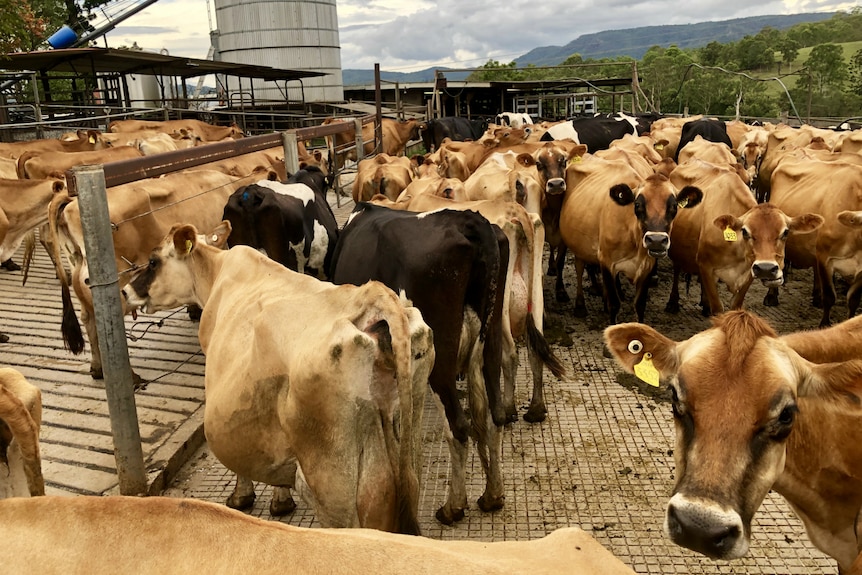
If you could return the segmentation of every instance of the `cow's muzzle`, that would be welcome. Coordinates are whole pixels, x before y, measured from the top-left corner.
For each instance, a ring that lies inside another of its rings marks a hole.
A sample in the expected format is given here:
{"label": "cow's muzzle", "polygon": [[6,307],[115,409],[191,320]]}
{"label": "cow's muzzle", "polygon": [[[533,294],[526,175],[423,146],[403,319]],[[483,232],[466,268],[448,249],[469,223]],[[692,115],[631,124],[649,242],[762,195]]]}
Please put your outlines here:
{"label": "cow's muzzle", "polygon": [[715,559],[727,560],[742,557],[747,553],[749,546],[741,518],[735,511],[722,509],[716,505],[700,501],[691,501],[677,493],[670,501],[667,508],[665,522],[666,533],[674,543]]}
{"label": "cow's muzzle", "polygon": [[782,271],[780,267],[776,262],[770,261],[755,261],[751,268],[752,276],[756,279],[761,281],[764,286],[769,287],[777,287],[782,285],[784,280]]}
{"label": "cow's muzzle", "polygon": [[643,237],[643,244],[650,256],[657,258],[666,256],[668,252],[670,244],[670,238],[668,234],[664,232],[646,232]]}
{"label": "cow's muzzle", "polygon": [[565,180],[562,178],[551,178],[546,183],[545,193],[549,195],[556,195],[565,193],[566,187]]}

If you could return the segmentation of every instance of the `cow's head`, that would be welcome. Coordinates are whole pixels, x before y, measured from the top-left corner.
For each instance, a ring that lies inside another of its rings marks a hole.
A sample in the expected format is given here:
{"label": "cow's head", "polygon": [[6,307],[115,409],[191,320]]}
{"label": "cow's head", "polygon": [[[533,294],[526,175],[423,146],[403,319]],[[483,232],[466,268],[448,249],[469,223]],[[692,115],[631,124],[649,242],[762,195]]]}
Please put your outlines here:
{"label": "cow's head", "polygon": [[131,280],[122,290],[128,308],[142,308],[146,314],[194,303],[202,307],[205,303],[195,289],[195,274],[201,272],[193,266],[198,251],[216,248],[220,249],[225,246],[231,229],[230,223],[225,220],[211,232],[205,235],[199,235],[195,227],[187,224],[175,224],[158,247],[152,251],[147,266],[138,271]]}
{"label": "cow's head", "polygon": [[801,234],[813,232],[823,224],[824,218],[819,215],[810,213],[792,218],[783,213],[780,209],[771,204],[758,204],[740,217],[727,214],[718,217],[713,222],[716,227],[724,232],[726,241],[743,242],[746,260],[751,262],[751,273],[754,279],[760,280],[766,287],[777,287],[783,283],[784,256],[786,240],[792,234]]}
{"label": "cow's head", "polygon": [[643,246],[652,257],[666,256],[670,245],[670,230],[678,209],[695,207],[702,199],[703,195],[699,188],[692,186],[686,186],[676,194],[676,189],[664,175],[655,174],[648,177],[637,190],[633,190],[626,184],[618,184],[610,187],[610,198],[620,206],[633,205],[635,216],[640,226],[643,236],[642,240]]}
{"label": "cow's head", "polygon": [[[621,324],[605,329],[604,340],[618,363],[628,372],[638,374],[649,368],[669,387],[676,434],[674,451],[676,483],[666,511],[664,531],[677,544],[716,559],[728,560],[744,556],[748,552],[752,518],[763,500],[786,468],[789,435],[806,434],[806,404],[798,407],[797,402],[812,396],[859,411],[860,361],[817,365],[804,360],[785,344],[765,321],[745,311],[731,311],[715,318],[713,327],[681,342],[671,340],[647,325],[633,323]],[[820,449],[820,445],[810,445],[808,449]],[[792,437],[789,443],[798,448]]]}
{"label": "cow's head", "polygon": [[564,194],[566,187],[565,179],[566,167],[570,161],[579,160],[587,153],[587,146],[582,144],[568,146],[557,142],[551,141],[545,143],[534,152],[535,163],[541,180],[544,184],[544,193],[550,195]]}
{"label": "cow's head", "polygon": [[759,172],[763,159],[765,148],[755,142],[748,142],[741,149],[739,155],[739,161],[748,176],[748,180],[749,188],[753,191],[757,189],[758,185]]}

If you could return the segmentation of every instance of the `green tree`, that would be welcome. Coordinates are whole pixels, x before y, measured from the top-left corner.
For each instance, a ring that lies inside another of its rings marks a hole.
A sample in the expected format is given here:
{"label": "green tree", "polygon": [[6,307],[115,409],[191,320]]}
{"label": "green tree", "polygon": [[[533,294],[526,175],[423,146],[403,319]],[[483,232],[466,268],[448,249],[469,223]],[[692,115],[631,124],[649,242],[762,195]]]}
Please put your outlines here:
{"label": "green tree", "polygon": [[804,63],[811,73],[811,80],[822,95],[825,88],[829,87],[840,90],[848,77],[848,73],[843,56],[843,49],[838,44],[826,43],[815,46]]}
{"label": "green tree", "polygon": [[862,50],[858,50],[851,58],[848,70],[849,76],[850,92],[859,96],[862,96]]}
{"label": "green tree", "polygon": [[689,67],[694,61],[692,54],[679,49],[675,44],[667,48],[656,46],[651,47],[645,54],[639,66],[639,71],[643,77],[641,88],[653,104],[655,109],[666,113],[683,111],[683,101],[680,96],[682,81]]}
{"label": "green tree", "polygon": [[470,74],[467,79],[469,81],[483,82],[492,81],[513,81],[522,80],[524,75],[521,71],[516,70],[517,66],[516,62],[512,61],[506,64],[491,59],[483,65],[479,71],[475,71]]}
{"label": "green tree", "polygon": [[773,49],[762,39],[750,36],[746,36],[737,43],[736,50],[737,59],[740,69],[752,70],[771,67],[774,63]]}
{"label": "green tree", "polygon": [[788,66],[786,73],[792,72],[792,63],[795,61],[799,54],[800,45],[798,41],[789,37],[784,37],[778,46],[778,50],[780,51],[782,60],[780,60]]}

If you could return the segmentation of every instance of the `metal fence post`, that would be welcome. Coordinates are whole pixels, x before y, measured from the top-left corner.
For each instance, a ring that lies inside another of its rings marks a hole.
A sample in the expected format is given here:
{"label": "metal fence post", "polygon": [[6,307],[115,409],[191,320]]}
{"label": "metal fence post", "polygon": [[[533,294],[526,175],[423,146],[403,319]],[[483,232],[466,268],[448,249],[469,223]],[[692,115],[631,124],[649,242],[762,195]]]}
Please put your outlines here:
{"label": "metal fence post", "polygon": [[120,493],[124,495],[145,494],[148,490],[134,395],[134,384],[129,358],[118,280],[107,200],[104,171],[101,165],[76,166],[71,170],[79,198],[79,206],[90,275],[90,281],[99,346],[103,359],[104,379],[112,430]]}
{"label": "metal fence post", "polygon": [[362,133],[363,123],[361,118],[355,118],[354,121],[355,132],[356,160],[357,163],[363,159],[365,155],[364,152],[364,146],[362,137]]}

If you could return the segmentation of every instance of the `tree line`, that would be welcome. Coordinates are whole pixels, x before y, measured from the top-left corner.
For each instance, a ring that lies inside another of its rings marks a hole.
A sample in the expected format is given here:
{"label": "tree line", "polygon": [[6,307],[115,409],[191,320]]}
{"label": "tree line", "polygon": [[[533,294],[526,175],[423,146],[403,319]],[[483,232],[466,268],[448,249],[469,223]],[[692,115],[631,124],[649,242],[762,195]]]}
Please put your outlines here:
{"label": "tree line", "polygon": [[[779,118],[783,116],[845,118],[862,116],[862,48],[846,59],[841,44],[862,41],[862,8],[855,7],[849,11],[836,13],[832,18],[818,22],[796,24],[783,32],[767,26],[755,35],[748,35],[736,42],[722,43],[715,41],[697,49],[680,49],[676,45],[651,47],[640,60],[625,56],[587,60],[577,53],[570,56],[557,67],[517,67],[515,62],[506,63],[490,60],[480,70],[470,74],[469,81],[563,80],[572,78],[573,71],[585,64],[583,74],[593,78],[625,78],[636,67],[642,93],[652,110],[667,114],[682,113],[749,118]],[[600,109],[610,109],[610,97],[598,96]],[[798,62],[801,50],[811,48],[802,63]]]}

